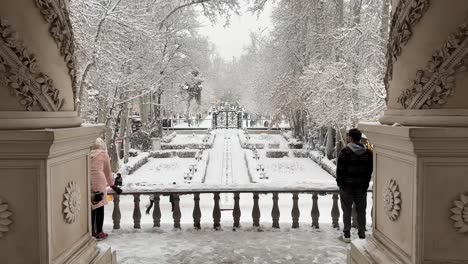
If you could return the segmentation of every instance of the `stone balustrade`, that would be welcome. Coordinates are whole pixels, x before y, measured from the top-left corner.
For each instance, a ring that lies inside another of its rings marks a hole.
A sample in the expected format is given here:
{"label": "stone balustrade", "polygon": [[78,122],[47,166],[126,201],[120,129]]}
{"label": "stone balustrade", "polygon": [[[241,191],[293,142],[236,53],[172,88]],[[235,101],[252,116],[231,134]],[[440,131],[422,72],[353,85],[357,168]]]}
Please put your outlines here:
{"label": "stone balustrade", "polygon": [[[259,204],[260,194],[272,194],[272,201],[273,205],[271,210],[272,224],[272,228],[280,228],[280,208],[278,204],[280,193],[291,193],[292,203],[291,217],[292,219],[291,228],[299,228],[299,217],[301,213],[299,207],[299,193],[311,194],[312,206],[310,213],[312,227],[317,228],[321,227],[319,222],[321,213],[319,206],[319,196],[331,195],[333,203],[330,213],[332,220],[332,227],[340,229],[339,220],[340,215],[339,198],[339,190],[336,188],[299,188],[295,189],[287,188],[264,188],[266,187],[252,188],[247,187],[241,188],[232,188],[182,189],[161,189],[149,191],[125,192],[121,194],[111,193],[114,197],[113,202],[114,206],[112,216],[114,229],[120,229],[121,214],[120,205],[120,197],[124,195],[133,196],[134,202],[133,217],[135,230],[141,228],[140,222],[141,220],[140,197],[148,195],[154,195],[153,226],[160,227],[162,214],[161,213],[160,202],[161,196],[173,196],[174,209],[172,215],[174,228],[181,228],[180,222],[181,220],[180,195],[192,195],[194,200],[193,217],[193,225],[195,229],[201,229],[201,223],[200,194],[213,193],[214,204],[212,213],[213,227],[217,230],[221,228],[221,211],[226,210],[232,210],[233,224],[233,228],[240,227],[241,208],[240,205],[240,193],[252,193],[253,205],[251,213],[253,226],[260,227],[260,217],[261,213]],[[220,209],[220,194],[227,193],[233,194],[233,200],[234,204],[232,209]],[[357,216],[355,208],[353,206],[352,221],[352,226],[357,228]]]}

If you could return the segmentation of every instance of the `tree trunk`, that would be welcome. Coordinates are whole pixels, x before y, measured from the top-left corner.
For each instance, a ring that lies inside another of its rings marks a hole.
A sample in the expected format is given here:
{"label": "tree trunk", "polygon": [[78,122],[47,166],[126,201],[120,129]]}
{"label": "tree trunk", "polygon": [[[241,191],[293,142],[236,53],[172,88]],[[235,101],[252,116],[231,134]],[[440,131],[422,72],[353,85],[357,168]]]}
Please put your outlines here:
{"label": "tree trunk", "polygon": [[187,123],[190,128],[190,111],[191,103],[191,99],[188,99],[187,102],[186,117]]}
{"label": "tree trunk", "polygon": [[141,123],[143,128],[146,129],[148,128],[149,122],[149,113],[148,108],[149,104],[148,95],[144,95],[139,98],[140,103],[140,107]]}
{"label": "tree trunk", "polygon": [[162,93],[158,91],[155,95],[156,95],[155,102],[156,100],[156,104],[154,108],[154,127],[152,133],[152,137],[156,137],[161,138],[162,136],[162,130],[161,105],[161,101]]}
{"label": "tree trunk", "polygon": [[328,129],[326,141],[326,155],[328,159],[333,159],[334,145],[334,134],[335,136],[334,130],[331,125],[330,127],[329,125]]}
{"label": "tree trunk", "polygon": [[85,85],[85,81],[90,70],[95,64],[94,56],[93,55],[93,60],[87,64],[82,76],[80,83],[79,89],[78,100],[76,103],[76,109],[78,113],[79,116],[81,116],[82,109],[85,98],[85,90],[86,86]]}
{"label": "tree trunk", "polygon": [[118,144],[118,153],[120,158],[124,158],[125,155],[122,155],[124,151],[124,145],[127,140],[125,136],[127,133],[128,121],[129,111],[127,105],[127,103],[126,103],[122,106],[123,108],[121,113],[119,128],[119,138],[123,140]]}

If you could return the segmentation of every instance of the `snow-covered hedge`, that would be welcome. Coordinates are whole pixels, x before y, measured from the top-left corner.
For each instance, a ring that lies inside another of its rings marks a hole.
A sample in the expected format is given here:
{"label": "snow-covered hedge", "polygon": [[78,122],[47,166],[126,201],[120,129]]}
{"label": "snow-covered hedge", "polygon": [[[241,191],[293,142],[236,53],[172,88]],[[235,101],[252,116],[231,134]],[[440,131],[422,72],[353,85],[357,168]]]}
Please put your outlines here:
{"label": "snow-covered hedge", "polygon": [[166,143],[162,143],[160,147],[164,150],[188,149],[199,149],[201,145],[202,146],[207,149],[209,149],[213,147],[214,142],[216,135],[217,134],[211,133],[203,136],[202,140],[194,141],[188,141],[181,143],[180,142],[180,140],[177,140],[180,143],[173,142],[175,140],[171,140],[172,142]]}
{"label": "snow-covered hedge", "polygon": [[317,151],[310,151],[309,153],[309,157],[316,163],[326,171],[334,177],[336,177],[336,159],[330,160],[321,153],[323,152]]}
{"label": "snow-covered hedge", "polygon": [[280,147],[280,143],[269,143],[268,146],[269,149],[279,149]]}
{"label": "snow-covered hedge", "polygon": [[321,162],[321,167],[326,171],[332,175],[332,176],[336,178],[336,167],[335,160],[329,160],[328,158],[324,157]]}
{"label": "snow-covered hedge", "polygon": [[258,149],[263,149],[265,148],[265,144],[257,142],[253,142],[251,139],[247,139],[246,134],[245,136],[244,132],[239,132],[238,135],[240,143],[242,148],[247,149],[251,149],[252,147]]}
{"label": "snow-covered hedge", "polygon": [[316,163],[319,165],[321,165],[321,161],[323,157],[322,153],[318,151],[310,151],[309,153],[309,157]]}
{"label": "snow-covered hedge", "polygon": [[293,156],[297,158],[309,158],[310,154],[309,151],[305,150],[296,149],[292,150]]}
{"label": "snow-covered hedge", "polygon": [[150,153],[150,157],[155,158],[170,158],[174,157],[185,158],[195,158],[196,154],[199,151],[197,150],[174,150],[170,151],[155,151]]}
{"label": "snow-covered hedge", "polygon": [[146,152],[143,152],[141,153],[135,157],[133,157],[129,158],[129,162],[125,164],[121,167],[120,172],[124,175],[130,175],[149,161],[148,160],[150,153]]}
{"label": "snow-covered hedge", "polygon": [[279,158],[288,157],[289,155],[289,151],[283,150],[269,150],[267,151],[266,152],[266,157],[269,158]]}
{"label": "snow-covered hedge", "polygon": [[302,149],[303,145],[303,142],[299,140],[298,140],[292,136],[292,131],[287,131],[289,132],[285,132],[281,133],[284,139],[288,141],[288,144],[289,148],[294,149]]}

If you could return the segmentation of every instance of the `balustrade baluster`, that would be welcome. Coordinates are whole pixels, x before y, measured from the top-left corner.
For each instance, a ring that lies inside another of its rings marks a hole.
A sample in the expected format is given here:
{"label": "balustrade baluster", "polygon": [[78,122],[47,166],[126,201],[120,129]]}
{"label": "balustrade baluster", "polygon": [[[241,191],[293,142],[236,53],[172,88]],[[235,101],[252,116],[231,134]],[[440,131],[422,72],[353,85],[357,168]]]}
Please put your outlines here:
{"label": "balustrade baluster", "polygon": [[358,226],[357,216],[357,212],[355,203],[353,203],[352,208],[352,228],[357,228]]}
{"label": "balustrade baluster", "polygon": [[174,228],[179,229],[181,228],[180,222],[181,218],[181,214],[179,202],[180,202],[180,199],[179,194],[173,194],[173,203],[174,205],[173,212]]}
{"label": "balustrade baluster", "polygon": [[273,206],[271,214],[273,223],[272,226],[274,228],[280,228],[279,224],[280,212],[279,208],[278,203],[279,198],[278,193],[273,193],[273,197],[272,198],[273,202]]}
{"label": "balustrade baluster", "polygon": [[331,212],[332,221],[332,225],[334,229],[335,228],[339,229],[339,223],[340,211],[338,205],[338,194],[336,193],[334,193],[332,197],[333,201],[333,204]]}
{"label": "balustrade baluster", "polygon": [[201,222],[201,212],[199,203],[200,199],[200,195],[199,193],[195,193],[194,196],[194,207],[193,211],[194,227],[196,229],[200,229],[201,227],[200,220]]}
{"label": "balustrade baluster", "polygon": [[113,204],[114,204],[112,216],[113,222],[113,229],[120,229],[121,214],[120,209],[120,205],[119,207],[120,201],[120,195],[118,194],[113,194]]}
{"label": "balustrade baluster", "polygon": [[141,223],[141,218],[140,201],[140,194],[134,194],[134,209],[133,213],[134,227],[135,229],[139,229],[141,228],[140,221]]}
{"label": "balustrade baluster", "polygon": [[160,203],[160,195],[158,194],[154,194],[154,202],[153,219],[153,226],[156,227],[160,227],[161,216]]}
{"label": "balustrade baluster", "polygon": [[240,199],[240,194],[237,192],[238,193],[234,193],[234,204],[233,213],[234,225],[233,223],[234,228],[236,228],[240,227],[240,221],[241,213],[239,201]]}
{"label": "balustrade baluster", "polygon": [[219,202],[220,200],[220,194],[218,193],[214,193],[214,200],[213,217],[214,225],[213,225],[216,230],[220,229],[220,226],[221,214]]}
{"label": "balustrade baluster", "polygon": [[317,193],[313,193],[312,197],[313,203],[311,212],[312,220],[312,227],[318,229],[319,227],[319,222],[320,212],[318,206],[318,195]]}
{"label": "balustrade baluster", "polygon": [[258,227],[260,226],[259,222],[260,220],[260,216],[259,199],[259,195],[258,193],[254,193],[253,195],[253,199],[254,203],[252,211],[253,225],[254,227]]}
{"label": "balustrade baluster", "polygon": [[300,212],[298,204],[299,196],[299,194],[297,193],[293,193],[293,206],[291,214],[292,215],[292,219],[293,223],[292,224],[292,228],[299,228],[299,220]]}

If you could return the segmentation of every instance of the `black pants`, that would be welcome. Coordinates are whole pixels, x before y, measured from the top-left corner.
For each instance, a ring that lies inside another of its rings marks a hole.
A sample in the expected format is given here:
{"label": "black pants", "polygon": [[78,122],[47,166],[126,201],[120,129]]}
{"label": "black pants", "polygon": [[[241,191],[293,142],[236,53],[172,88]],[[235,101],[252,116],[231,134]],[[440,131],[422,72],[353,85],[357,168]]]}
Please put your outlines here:
{"label": "black pants", "polygon": [[92,224],[92,231],[93,235],[96,235],[102,232],[103,232],[104,213],[104,206],[102,206],[93,210],[92,211],[92,220],[91,218]]}
{"label": "black pants", "polygon": [[366,216],[367,196],[367,192],[347,192],[341,189],[340,190],[340,195],[341,205],[343,213],[343,222],[344,226],[343,233],[349,233],[351,229],[351,220],[353,202],[355,204],[357,213],[358,231],[359,234],[365,234],[366,228]]}

